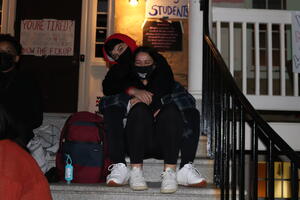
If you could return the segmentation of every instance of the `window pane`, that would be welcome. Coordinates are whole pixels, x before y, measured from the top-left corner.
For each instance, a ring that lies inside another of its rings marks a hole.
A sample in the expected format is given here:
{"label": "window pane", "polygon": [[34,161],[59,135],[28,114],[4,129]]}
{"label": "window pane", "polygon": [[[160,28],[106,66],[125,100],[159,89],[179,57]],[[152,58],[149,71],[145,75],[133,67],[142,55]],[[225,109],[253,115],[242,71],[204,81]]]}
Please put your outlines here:
{"label": "window pane", "polygon": [[98,0],[98,3],[97,12],[107,12],[108,8],[107,10],[108,6],[108,1],[106,0]]}
{"label": "window pane", "polygon": [[102,50],[103,44],[96,44],[95,52],[95,56],[98,57],[103,57],[103,54]]}
{"label": "window pane", "polygon": [[97,13],[96,19],[97,18],[96,25],[96,29],[95,48],[95,57],[103,57],[102,49],[103,43],[105,39],[107,36],[107,28],[108,4],[108,0],[98,0]]}
{"label": "window pane", "polygon": [[282,0],[269,0],[268,3],[268,9],[282,9]]}
{"label": "window pane", "polygon": [[105,14],[98,14],[97,17],[97,27],[106,27],[107,25],[107,15]]}
{"label": "window pane", "polygon": [[106,38],[106,34],[107,30],[105,29],[97,29],[96,32],[96,42],[104,42],[105,38]]}
{"label": "window pane", "polygon": [[265,9],[266,7],[266,0],[253,0],[253,8]]}
{"label": "window pane", "polygon": [[2,12],[2,2],[4,1],[0,0],[0,9]]}

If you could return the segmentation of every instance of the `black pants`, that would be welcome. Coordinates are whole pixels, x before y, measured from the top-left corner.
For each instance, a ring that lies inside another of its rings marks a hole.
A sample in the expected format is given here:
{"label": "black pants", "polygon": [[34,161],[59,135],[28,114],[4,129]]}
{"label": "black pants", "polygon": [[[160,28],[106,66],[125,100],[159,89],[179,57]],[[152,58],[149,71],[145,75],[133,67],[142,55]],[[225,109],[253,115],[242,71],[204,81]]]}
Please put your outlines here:
{"label": "black pants", "polygon": [[[125,158],[126,152],[129,148],[125,148],[125,139],[126,139],[124,130],[123,125],[123,119],[125,116],[125,109],[118,106],[112,106],[105,109],[103,115],[104,113],[104,119],[106,132],[108,137],[109,151],[110,157],[113,163],[125,163]],[[180,151],[181,149],[181,162],[180,166],[182,167],[183,165],[194,161],[197,149],[199,138],[199,134],[200,118],[198,110],[194,109],[189,109],[184,111],[186,119],[192,128],[192,134],[186,137],[182,136]],[[145,155],[146,158],[150,156]]]}
{"label": "black pants", "polygon": [[177,162],[180,146],[183,129],[183,120],[180,112],[176,105],[172,104],[166,105],[162,107],[160,111],[156,117],[153,117],[153,114],[147,105],[143,103],[136,103],[130,111],[128,115],[127,122],[125,130],[126,140],[126,145],[128,149],[128,153],[132,164],[142,163],[144,159],[151,158],[164,159],[165,164],[177,164]]}
{"label": "black pants", "polygon": [[125,115],[126,110],[124,108],[117,106],[111,106],[107,108],[103,111],[105,130],[108,138],[109,154],[110,158],[113,163],[122,163],[126,164],[125,159],[126,152],[125,145],[125,134],[123,126],[123,119]]}
{"label": "black pants", "polygon": [[183,135],[181,142],[181,148],[180,146],[181,152],[181,159],[180,168],[184,166],[186,164],[194,161],[196,154],[198,146],[199,139],[200,133],[200,114],[198,110],[194,108],[190,109],[188,109],[184,110],[184,115],[186,122],[187,120],[188,126],[192,131],[191,133],[187,135]]}

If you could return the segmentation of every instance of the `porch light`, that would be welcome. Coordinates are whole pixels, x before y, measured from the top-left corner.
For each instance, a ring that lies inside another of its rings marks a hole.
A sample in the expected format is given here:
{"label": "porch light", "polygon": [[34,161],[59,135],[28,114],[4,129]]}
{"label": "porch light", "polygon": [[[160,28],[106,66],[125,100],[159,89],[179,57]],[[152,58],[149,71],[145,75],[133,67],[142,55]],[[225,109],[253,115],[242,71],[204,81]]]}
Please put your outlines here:
{"label": "porch light", "polygon": [[132,6],[134,6],[134,7],[138,5],[138,0],[129,0],[129,4]]}

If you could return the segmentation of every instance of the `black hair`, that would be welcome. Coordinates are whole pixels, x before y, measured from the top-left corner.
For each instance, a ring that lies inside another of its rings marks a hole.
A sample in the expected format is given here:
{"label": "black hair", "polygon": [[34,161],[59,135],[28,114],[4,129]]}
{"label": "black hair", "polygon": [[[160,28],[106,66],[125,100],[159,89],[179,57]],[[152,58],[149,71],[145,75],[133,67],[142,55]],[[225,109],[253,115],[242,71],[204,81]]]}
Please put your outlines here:
{"label": "black hair", "polygon": [[106,43],[105,41],[104,48],[107,54],[111,56],[111,52],[117,44],[125,42],[119,39],[110,39],[112,40],[108,40]]}
{"label": "black hair", "polygon": [[134,64],[136,56],[137,56],[137,54],[141,52],[148,53],[153,60],[156,65],[169,65],[167,61],[155,48],[147,46],[142,46],[138,47],[134,52],[133,57],[133,64]]}
{"label": "black hair", "polygon": [[7,42],[9,43],[15,48],[17,55],[21,55],[22,51],[22,46],[18,40],[14,37],[9,34],[0,34],[0,42]]}

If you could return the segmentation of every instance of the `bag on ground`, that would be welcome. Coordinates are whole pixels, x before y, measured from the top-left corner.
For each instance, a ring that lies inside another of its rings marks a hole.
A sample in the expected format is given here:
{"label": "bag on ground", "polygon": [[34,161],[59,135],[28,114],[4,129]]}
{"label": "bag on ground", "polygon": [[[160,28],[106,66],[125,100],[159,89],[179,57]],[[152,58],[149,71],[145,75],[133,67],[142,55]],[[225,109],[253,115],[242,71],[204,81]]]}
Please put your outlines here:
{"label": "bag on ground", "polygon": [[67,155],[70,155],[74,169],[73,170],[73,178],[72,182],[79,183],[97,183],[104,182],[108,173],[108,167],[111,163],[108,156],[108,147],[107,145],[102,117],[96,114],[88,112],[79,112],[72,114],[66,122],[62,130],[60,138],[60,144],[58,152],[56,156],[56,165],[59,174],[60,180],[64,181],[65,169]]}

